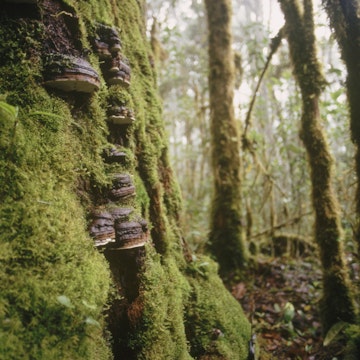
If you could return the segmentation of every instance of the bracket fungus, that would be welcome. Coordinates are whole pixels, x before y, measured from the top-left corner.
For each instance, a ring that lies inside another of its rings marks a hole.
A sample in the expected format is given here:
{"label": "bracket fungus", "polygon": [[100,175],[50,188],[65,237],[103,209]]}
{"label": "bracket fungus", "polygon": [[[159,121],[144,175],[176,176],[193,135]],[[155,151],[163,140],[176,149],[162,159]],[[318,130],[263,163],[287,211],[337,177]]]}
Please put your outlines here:
{"label": "bracket fungus", "polygon": [[130,175],[126,174],[116,174],[113,179],[111,191],[110,189],[110,198],[114,201],[129,197],[130,196],[135,195],[135,187],[132,182]]}
{"label": "bracket fungus", "polygon": [[134,210],[130,208],[126,208],[118,207],[110,210],[112,216],[114,220],[115,221],[120,220],[124,220],[128,219],[128,217],[133,211]]}
{"label": "bracket fungus", "polygon": [[95,39],[94,42],[94,46],[96,50],[96,52],[99,58],[103,60],[104,59],[106,59],[111,58],[111,54],[109,50],[109,45],[99,39]]}
{"label": "bracket fungus", "polygon": [[106,76],[107,83],[110,85],[122,85],[129,86],[131,79],[131,70],[128,59],[123,56],[119,54],[106,64],[107,69]]}
{"label": "bracket fungus", "polygon": [[144,246],[148,239],[147,225],[145,219],[140,221],[131,221],[125,222],[115,221],[115,229],[116,237],[115,248],[116,250],[129,249]]}
{"label": "bracket fungus", "polygon": [[135,116],[133,111],[125,106],[123,105],[119,105],[121,106],[113,106],[109,109],[108,114],[108,121],[114,124],[121,125],[128,125],[132,124],[135,120]]}
{"label": "bracket fungus", "polygon": [[122,46],[118,31],[115,28],[107,26],[103,24],[97,24],[96,33],[97,36],[94,40],[94,47],[100,59],[107,59],[112,57],[112,54],[117,54],[122,48]]}
{"label": "bracket fungus", "polygon": [[111,148],[104,151],[104,158],[107,163],[124,163],[126,158],[126,153],[123,151],[122,151],[115,146]]}
{"label": "bracket fungus", "polygon": [[92,93],[100,88],[100,81],[98,73],[94,70],[88,62],[84,59],[66,55],[56,54],[52,54],[45,60],[44,71],[44,85],[53,88],[67,92],[76,91],[74,92]]}
{"label": "bracket fungus", "polygon": [[115,241],[114,219],[111,213],[104,211],[94,212],[92,221],[90,225],[90,235],[94,238],[95,242],[95,246],[102,246],[106,245]]}

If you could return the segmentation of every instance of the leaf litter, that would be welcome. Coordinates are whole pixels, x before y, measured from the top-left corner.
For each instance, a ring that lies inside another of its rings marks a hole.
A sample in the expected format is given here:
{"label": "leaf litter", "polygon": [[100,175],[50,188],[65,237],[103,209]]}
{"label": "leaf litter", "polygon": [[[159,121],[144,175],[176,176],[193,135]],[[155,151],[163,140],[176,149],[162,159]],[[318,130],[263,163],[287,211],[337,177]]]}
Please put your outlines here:
{"label": "leaf litter", "polygon": [[231,289],[233,296],[240,302],[252,325],[252,332],[256,337],[259,350],[258,360],[268,360],[272,359],[281,360],[340,360],[345,347],[339,342],[331,342],[324,347],[318,308],[319,300],[321,296],[321,271],[318,261],[312,258],[300,259],[291,259],[284,257],[282,258],[262,258],[255,266],[248,269],[242,278],[247,280],[235,282]]}

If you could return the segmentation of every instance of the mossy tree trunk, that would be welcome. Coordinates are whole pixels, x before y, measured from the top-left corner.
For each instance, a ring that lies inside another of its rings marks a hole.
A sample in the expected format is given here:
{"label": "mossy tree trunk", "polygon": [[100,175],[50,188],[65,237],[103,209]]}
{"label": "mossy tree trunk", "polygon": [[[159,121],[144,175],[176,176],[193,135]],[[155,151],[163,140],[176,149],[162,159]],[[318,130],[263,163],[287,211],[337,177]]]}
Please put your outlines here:
{"label": "mossy tree trunk", "polygon": [[[8,1],[0,3],[0,263],[0,359],[72,359],[76,360],[141,359],[149,360],[206,358],[246,360],[249,352],[250,326],[238,303],[225,288],[217,274],[217,265],[207,258],[185,257],[180,228],[181,198],[169,162],[160,102],[156,93],[156,79],[145,31],[144,1],[53,0],[27,1],[25,5]],[[105,223],[106,243],[99,245],[99,239],[91,231],[96,213],[103,216],[95,225],[95,230]],[[114,107],[133,111],[134,115],[130,122],[123,124],[124,118],[111,115]],[[54,70],[51,84],[58,88],[43,85],[49,75],[46,65],[49,60]],[[142,227],[130,232],[118,231],[136,223]],[[126,220],[109,215],[115,209],[119,215],[125,209]],[[113,179],[127,180],[119,188]],[[123,246],[129,238],[134,240],[129,247]],[[112,43],[115,54],[108,52]],[[131,77],[123,76],[131,69]],[[113,30],[121,31],[116,37]]]}
{"label": "mossy tree trunk", "polygon": [[358,182],[356,200],[357,221],[355,231],[355,237],[357,244],[359,257],[360,259],[360,101],[360,32],[360,6],[359,1],[355,0],[322,0],[329,17],[331,26],[334,30],[336,38],[340,48],[342,57],[345,63],[347,70],[347,92],[350,111],[351,131],[352,139],[356,146],[356,153],[355,157]]}
{"label": "mossy tree trunk", "polygon": [[209,69],[210,110],[211,126],[212,164],[214,183],[214,191],[211,209],[211,219],[209,241],[209,249],[220,265],[220,272],[224,273],[238,269],[245,265],[247,257],[241,221],[241,187],[240,174],[241,168],[239,132],[235,121],[233,101],[234,87],[234,55],[232,49],[231,18],[231,0],[205,0],[207,14],[209,35],[208,41]]}
{"label": "mossy tree trunk", "polygon": [[343,258],[342,241],[338,204],[331,183],[332,165],[333,161],[321,125],[321,120],[319,110],[319,98],[325,83],[316,54],[312,2],[311,0],[279,0],[286,22],[285,28],[290,50],[290,54],[294,70],[294,74],[300,88],[302,97],[301,137],[306,148],[311,171],[312,193],[312,200],[315,213],[315,235],[319,249],[323,272],[323,293],[321,303],[321,312],[323,331],[327,332],[331,326],[340,321],[354,322],[354,307],[348,282],[347,273]]}

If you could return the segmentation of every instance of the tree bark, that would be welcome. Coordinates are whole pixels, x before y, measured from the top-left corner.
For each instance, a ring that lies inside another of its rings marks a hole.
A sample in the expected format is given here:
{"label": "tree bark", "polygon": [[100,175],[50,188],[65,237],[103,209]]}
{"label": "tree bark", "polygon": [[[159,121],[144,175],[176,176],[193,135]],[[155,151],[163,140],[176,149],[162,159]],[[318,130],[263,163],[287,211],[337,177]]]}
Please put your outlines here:
{"label": "tree bark", "polygon": [[211,121],[212,166],[214,181],[214,192],[211,211],[211,220],[209,240],[209,249],[220,265],[220,269],[222,273],[238,269],[245,265],[247,258],[247,253],[243,236],[243,228],[241,222],[241,187],[240,174],[241,168],[239,132],[235,121],[233,104],[234,84],[234,60],[232,48],[231,21],[231,2],[227,0],[211,1],[213,0],[205,0],[209,32],[209,42],[208,46],[209,58],[210,117]]}
{"label": "tree bark", "polygon": [[323,293],[321,303],[321,315],[324,334],[336,323],[340,321],[354,322],[354,307],[349,286],[347,273],[343,258],[342,239],[338,204],[333,189],[331,181],[333,160],[330,154],[321,124],[319,108],[319,98],[325,83],[316,54],[312,4],[311,0],[305,0],[301,2],[297,0],[279,0],[286,21],[285,30],[289,45],[291,58],[294,70],[294,75],[300,88],[302,97],[301,138],[306,148],[311,172],[312,192],[312,200],[315,213],[315,236],[319,249],[323,272]]}
{"label": "tree bark", "polygon": [[355,229],[355,238],[357,245],[359,257],[360,259],[360,103],[359,105],[360,92],[360,16],[359,18],[360,5],[358,1],[354,0],[323,0],[322,2],[325,7],[330,20],[330,24],[333,29],[340,48],[342,57],[347,69],[347,81],[346,79],[348,101],[350,112],[351,136],[356,148],[355,160],[356,166],[356,172],[358,180],[356,202],[357,223]]}

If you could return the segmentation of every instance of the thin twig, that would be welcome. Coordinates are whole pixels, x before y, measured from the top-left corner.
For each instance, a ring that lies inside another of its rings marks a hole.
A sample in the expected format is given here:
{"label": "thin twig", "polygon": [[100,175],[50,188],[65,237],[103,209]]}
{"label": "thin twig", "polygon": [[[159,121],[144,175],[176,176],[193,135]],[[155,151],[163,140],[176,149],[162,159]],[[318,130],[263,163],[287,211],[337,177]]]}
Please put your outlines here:
{"label": "thin twig", "polygon": [[249,106],[245,121],[245,127],[243,137],[245,140],[246,138],[247,131],[250,125],[252,111],[256,100],[257,94],[264,76],[268,68],[272,58],[274,54],[275,54],[281,43],[281,41],[284,36],[284,27],[282,27],[274,38],[271,39],[270,49],[270,53],[269,53],[264,67],[258,81]]}
{"label": "thin twig", "polygon": [[251,238],[256,238],[272,232],[288,225],[291,225],[298,222],[302,217],[310,215],[314,212],[313,211],[309,211],[309,212],[304,213],[297,216],[279,224],[274,226],[271,228],[261,231],[261,232],[251,236]]}

